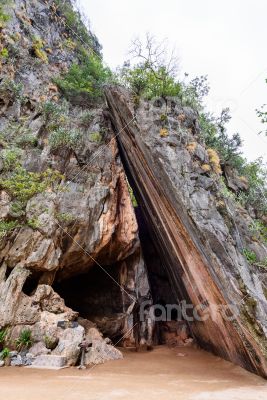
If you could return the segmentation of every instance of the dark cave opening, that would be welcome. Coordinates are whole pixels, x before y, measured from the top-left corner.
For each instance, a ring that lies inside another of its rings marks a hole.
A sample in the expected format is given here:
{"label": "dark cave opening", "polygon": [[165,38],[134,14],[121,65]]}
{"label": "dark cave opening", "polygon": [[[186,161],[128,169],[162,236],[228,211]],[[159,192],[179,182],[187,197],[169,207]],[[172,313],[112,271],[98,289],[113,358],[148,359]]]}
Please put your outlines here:
{"label": "dark cave opening", "polygon": [[86,273],[58,282],[53,286],[55,291],[65,300],[66,305],[74,310],[79,312],[79,316],[94,322],[103,334],[108,336],[115,341],[119,340],[123,313],[123,308],[121,288],[117,283],[119,282],[120,264],[101,267],[96,264]]}

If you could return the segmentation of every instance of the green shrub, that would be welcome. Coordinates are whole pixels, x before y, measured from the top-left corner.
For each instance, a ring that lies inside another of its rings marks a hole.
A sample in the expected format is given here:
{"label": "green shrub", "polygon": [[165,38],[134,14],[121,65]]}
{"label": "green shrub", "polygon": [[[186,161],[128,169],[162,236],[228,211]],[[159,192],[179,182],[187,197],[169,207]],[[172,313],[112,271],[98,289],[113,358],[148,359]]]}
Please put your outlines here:
{"label": "green shrub", "polygon": [[64,178],[59,172],[54,170],[48,169],[44,172],[40,173],[30,172],[21,167],[17,167],[13,173],[8,178],[0,179],[0,186],[4,189],[14,198],[19,201],[24,202],[28,200],[36,194],[43,192],[49,187],[53,187],[54,183]]}
{"label": "green shrub", "polygon": [[58,339],[56,338],[50,337],[52,336],[45,335],[43,340],[44,340],[45,345],[47,349],[54,350],[56,347],[58,343]]}
{"label": "green shrub", "polygon": [[267,243],[267,227],[262,221],[258,220],[252,220],[254,221],[250,224],[249,228],[252,235],[258,238],[264,242]]}
{"label": "green shrub", "polygon": [[0,85],[0,93],[6,94],[4,93],[9,92],[12,94],[12,95],[14,99],[22,100],[23,96],[22,95],[24,87],[22,83],[17,83],[14,81],[8,78],[7,78],[3,80]]}
{"label": "green shrub", "polygon": [[92,141],[98,143],[100,143],[102,140],[102,134],[99,132],[94,132],[90,133],[90,137],[89,135],[90,141]]}
{"label": "green shrub", "polygon": [[40,222],[37,217],[33,217],[33,218],[27,220],[27,225],[33,229],[34,230],[38,229],[40,226]]}
{"label": "green shrub", "polygon": [[73,222],[75,220],[75,216],[69,213],[58,213],[55,215],[59,222],[64,223],[68,223],[66,224]]}
{"label": "green shrub", "polygon": [[8,58],[9,57],[9,53],[7,49],[8,48],[3,48],[0,53],[0,56],[3,58]]}
{"label": "green shrub", "polygon": [[257,257],[254,251],[252,251],[246,248],[243,249],[243,254],[248,262],[248,263],[253,264],[255,264],[257,261]]}
{"label": "green shrub", "polygon": [[49,137],[49,146],[50,144],[52,150],[56,150],[64,147],[75,150],[81,139],[81,135],[80,131],[67,129],[63,127],[59,127],[58,129],[52,132],[51,133]]}
{"label": "green shrub", "polygon": [[55,79],[55,82],[63,93],[67,98],[72,98],[81,95],[89,101],[98,100],[102,98],[103,94],[103,86],[111,77],[111,73],[109,69],[103,66],[102,61],[96,55],[91,55],[87,57],[81,65],[77,64],[73,64],[70,68],[68,72],[60,78]]}
{"label": "green shrub", "polygon": [[0,358],[1,360],[5,360],[6,358],[10,357],[10,351],[6,346],[0,353]]}
{"label": "green shrub", "polygon": [[35,56],[45,63],[48,63],[48,58],[47,54],[44,49],[44,44],[42,39],[38,37],[35,37],[33,41],[32,48]]}
{"label": "green shrub", "polygon": [[25,213],[26,203],[21,201],[13,201],[11,204],[10,211],[11,215],[16,218],[18,218],[24,215]]}
{"label": "green shrub", "polygon": [[38,140],[34,134],[30,133],[22,133],[16,140],[16,144],[22,148],[36,147],[38,143]]}
{"label": "green shrub", "polygon": [[67,112],[67,104],[63,102],[62,104],[59,104],[52,101],[47,101],[43,103],[42,102],[40,109],[40,110],[44,115],[46,122],[51,121],[58,123],[58,120],[60,120],[64,117]]}
{"label": "green shrub", "polygon": [[4,345],[7,335],[7,329],[4,329],[0,330],[0,345]]}
{"label": "green shrub", "polygon": [[9,233],[15,229],[19,227],[19,225],[17,221],[2,221],[4,220],[0,221],[0,238],[2,238],[4,237]]}
{"label": "green shrub", "polygon": [[127,181],[128,187],[128,188],[132,204],[134,208],[138,207],[138,204],[136,199],[132,188],[128,182]]}
{"label": "green shrub", "polygon": [[0,5],[0,28],[4,28],[6,24],[10,19],[10,16],[4,12],[3,7],[4,6]]}
{"label": "green shrub", "polygon": [[21,154],[21,150],[17,148],[11,148],[7,149],[4,149],[0,154],[1,157],[3,161],[3,166],[5,171],[13,170],[14,169],[20,165],[20,160],[19,162],[22,152]]}
{"label": "green shrub", "polygon": [[16,344],[17,349],[20,351],[26,349],[27,349],[31,346],[33,341],[32,338],[32,333],[30,329],[24,329],[26,330],[22,330],[18,338],[15,342]]}
{"label": "green shrub", "polygon": [[[99,52],[100,46],[95,36],[90,32],[89,27],[86,26],[86,21],[84,21],[79,11],[74,9],[71,1],[66,1],[62,2],[61,0],[54,0],[54,2],[58,7],[57,14],[59,10],[61,15],[65,17],[66,25],[66,29],[76,42],[78,42],[94,48],[95,52]],[[69,41],[72,39],[66,39]]]}
{"label": "green shrub", "polygon": [[120,78],[121,82],[132,90],[136,95],[141,96],[147,99],[151,99],[155,97],[176,96],[180,96],[182,88],[180,83],[176,81],[173,76],[169,76],[167,71],[165,67],[159,67],[156,71],[156,73],[148,66],[144,63],[140,63],[132,68],[128,67],[123,69],[120,73]]}

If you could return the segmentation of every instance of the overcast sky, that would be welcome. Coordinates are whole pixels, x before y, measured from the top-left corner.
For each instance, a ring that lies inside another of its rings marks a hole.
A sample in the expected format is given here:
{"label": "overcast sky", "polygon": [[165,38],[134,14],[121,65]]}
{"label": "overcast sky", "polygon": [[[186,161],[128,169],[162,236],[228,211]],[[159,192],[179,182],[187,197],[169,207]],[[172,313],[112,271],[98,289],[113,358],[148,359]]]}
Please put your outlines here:
{"label": "overcast sky", "polygon": [[137,36],[143,37],[148,31],[159,40],[167,38],[171,47],[175,46],[180,60],[180,72],[181,78],[186,71],[192,78],[197,75],[207,75],[211,86],[210,94],[207,101],[209,109],[218,114],[222,108],[230,106],[232,115],[232,119],[229,125],[229,132],[239,132],[244,142],[243,149],[246,156],[251,160],[263,155],[267,160],[267,137],[256,134],[263,128],[254,110],[267,102],[267,85],[264,81],[267,77],[267,53],[266,49],[267,31],[267,0],[261,0],[151,0],[80,0],[81,6],[90,20],[92,29],[98,38],[103,47],[104,60],[113,68],[123,63],[128,57],[127,52],[132,39]]}

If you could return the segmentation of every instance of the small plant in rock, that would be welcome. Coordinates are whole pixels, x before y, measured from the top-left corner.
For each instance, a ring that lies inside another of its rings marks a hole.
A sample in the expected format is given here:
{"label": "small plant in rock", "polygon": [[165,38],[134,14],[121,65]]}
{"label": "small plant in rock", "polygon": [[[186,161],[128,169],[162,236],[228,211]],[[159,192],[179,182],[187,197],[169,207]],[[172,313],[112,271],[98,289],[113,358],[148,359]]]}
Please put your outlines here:
{"label": "small plant in rock", "polygon": [[34,55],[42,61],[46,63],[48,63],[48,58],[47,54],[44,49],[44,44],[42,39],[38,37],[35,37],[33,41],[33,43],[32,47]]}
{"label": "small plant in rock", "polygon": [[93,119],[93,114],[89,111],[87,111],[83,113],[81,117],[81,121],[80,124],[85,127],[88,127],[92,121]]}
{"label": "small plant in rock", "polygon": [[40,226],[40,222],[37,217],[33,217],[33,218],[27,220],[27,225],[33,229],[34,230],[38,229]]}
{"label": "small plant in rock", "polygon": [[0,52],[0,56],[5,59],[7,59],[9,57],[9,53],[7,48],[3,48]]}
{"label": "small plant in rock", "polygon": [[16,139],[16,144],[22,148],[24,149],[27,148],[32,147],[36,147],[38,143],[38,138],[37,140],[36,136],[31,133],[25,133],[21,135]]}
{"label": "small plant in rock", "polygon": [[4,149],[1,153],[0,155],[3,161],[3,166],[5,171],[9,171],[14,169],[20,165],[20,158],[22,153],[20,149],[18,148],[11,148],[7,149]]}
{"label": "small plant in rock", "polygon": [[86,58],[82,64],[74,64],[70,67],[69,71],[60,78],[55,79],[55,82],[66,97],[72,99],[82,97],[84,103],[88,103],[99,100],[103,97],[103,86],[107,81],[111,79],[112,74],[108,68],[104,67],[101,60],[98,56],[91,55],[86,57]]}
{"label": "small plant in rock", "polygon": [[250,265],[251,264],[255,264],[257,261],[257,257],[254,251],[251,250],[247,248],[244,248],[243,250],[243,254]]}
{"label": "small plant in rock", "polygon": [[42,103],[40,107],[40,110],[44,115],[47,124],[49,121],[51,125],[52,124],[55,123],[57,127],[59,123],[60,122],[64,122],[66,118],[67,110],[67,104],[68,103],[64,102],[61,104],[51,101],[47,101],[43,103]]}
{"label": "small plant in rock", "polygon": [[91,139],[89,140],[93,142],[100,143],[102,140],[102,134],[99,132],[91,132],[89,138]]}
{"label": "small plant in rock", "polygon": [[13,201],[11,204],[10,211],[10,215],[13,217],[18,218],[24,215],[25,214],[26,202],[18,201]]}
{"label": "small plant in rock", "polygon": [[0,359],[4,360],[10,357],[10,349],[6,347],[0,352]]}
{"label": "small plant in rock", "polygon": [[10,16],[4,12],[3,7],[4,6],[0,5],[0,28],[4,28],[5,27],[7,22],[10,20]]}
{"label": "small plant in rock", "polygon": [[209,161],[212,167],[213,171],[217,174],[221,174],[222,172],[220,164],[220,159],[218,154],[215,149],[210,148],[206,150],[208,151],[207,152],[209,157]]}
{"label": "small plant in rock", "polygon": [[11,93],[13,98],[18,100],[22,100],[23,96],[22,94],[23,92],[24,87],[23,84],[19,83],[17,83],[14,81],[8,78],[7,78],[3,80],[0,85],[0,92],[3,96],[4,95],[7,93]]}
{"label": "small plant in rock", "polygon": [[36,194],[44,192],[46,189],[54,187],[56,182],[63,179],[63,175],[56,170],[48,169],[42,173],[30,172],[25,169],[19,166],[9,177],[4,179],[0,179],[0,186],[8,192],[17,201],[24,202],[28,200]]}
{"label": "small plant in rock", "polygon": [[262,221],[258,220],[253,220],[251,224],[249,226],[250,233],[257,239],[259,239],[266,243],[267,243],[267,227]]}
{"label": "small plant in rock", "polygon": [[51,133],[49,137],[49,143],[51,147],[52,150],[58,150],[59,148],[63,148],[63,147],[71,149],[75,149],[79,143],[81,138],[81,134],[79,131],[75,130],[68,129],[61,127],[56,130],[52,132]]}
{"label": "small plant in rock", "polygon": [[69,213],[58,213],[55,215],[58,221],[62,223],[68,223],[66,224],[73,222],[75,220],[75,216]]}
{"label": "small plant in rock", "polygon": [[50,337],[52,336],[45,335],[43,340],[44,340],[45,345],[47,349],[54,350],[56,347],[58,343],[58,339],[56,338]]}
{"label": "small plant in rock", "polygon": [[15,342],[16,346],[19,351],[27,349],[31,346],[33,341],[32,338],[32,333],[30,329],[24,329],[26,330],[22,330],[19,336],[16,340]]}
{"label": "small plant in rock", "polygon": [[135,196],[133,190],[128,181],[127,182],[128,188],[132,204],[134,208],[138,207],[138,204]]}
{"label": "small plant in rock", "polygon": [[6,340],[7,334],[7,329],[4,329],[0,330],[0,350],[2,350],[4,346]]}
{"label": "small plant in rock", "polygon": [[0,238],[4,238],[6,236],[11,232],[17,228],[19,227],[19,223],[16,221],[2,221],[4,220],[0,221]]}

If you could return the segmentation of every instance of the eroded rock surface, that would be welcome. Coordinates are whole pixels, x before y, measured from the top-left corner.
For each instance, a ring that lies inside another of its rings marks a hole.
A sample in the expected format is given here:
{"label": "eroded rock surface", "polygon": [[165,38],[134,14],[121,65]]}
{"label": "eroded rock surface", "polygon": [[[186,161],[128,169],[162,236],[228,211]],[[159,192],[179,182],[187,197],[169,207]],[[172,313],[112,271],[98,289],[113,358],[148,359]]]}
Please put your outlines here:
{"label": "eroded rock surface", "polygon": [[[112,120],[117,132],[121,132],[118,137],[126,167],[130,172],[137,194],[137,198],[161,257],[162,264],[168,273],[177,301],[184,299],[198,307],[201,316],[208,312],[211,317],[201,322],[195,321],[191,323],[191,331],[201,345],[242,366],[265,376],[267,372],[266,360],[267,330],[266,318],[267,306],[264,282],[266,275],[262,270],[250,266],[243,255],[243,248],[254,249],[260,260],[266,257],[266,247],[260,242],[253,239],[249,229],[252,220],[244,209],[222,194],[220,184],[219,173],[210,162],[209,154],[200,139],[197,113],[181,105],[173,99],[142,102],[136,109],[129,93],[122,88],[112,87],[105,90]],[[225,306],[230,303],[235,306],[236,314],[232,321],[227,320],[218,305]],[[166,134],[162,135],[162,128]]]}
{"label": "eroded rock surface", "polygon": [[[77,343],[81,338],[83,328],[79,326],[80,332],[71,349],[65,344],[73,342],[71,338],[65,338],[58,326],[59,321],[73,321],[78,319],[78,312],[66,307],[63,299],[51,287],[75,276],[88,273],[92,268],[105,266],[106,273],[116,265],[118,269],[118,281],[109,283],[123,287],[116,300],[121,306],[121,314],[112,313],[118,330],[114,334],[123,336],[133,324],[128,309],[141,292],[149,295],[150,291],[140,248],[137,223],[128,188],[127,180],[120,159],[116,141],[106,113],[104,101],[89,101],[85,94],[82,98],[74,95],[65,100],[53,81],[75,63],[79,63],[81,55],[76,37],[70,31],[63,16],[59,17],[55,12],[56,7],[53,1],[22,1],[14,0],[11,8],[3,9],[10,17],[0,32],[0,50],[5,49],[10,56],[1,58],[0,77],[0,124],[1,138],[0,161],[1,187],[7,188],[0,193],[1,238],[0,249],[0,329],[8,327],[11,339],[15,340],[23,329],[30,328],[34,342],[41,342],[46,337],[59,343],[54,353],[68,355],[71,365],[77,355]],[[73,134],[76,140],[53,146],[51,136],[59,129],[65,135]],[[98,54],[100,49],[96,38],[89,32],[91,45]],[[104,326],[105,334],[113,333]]]}

